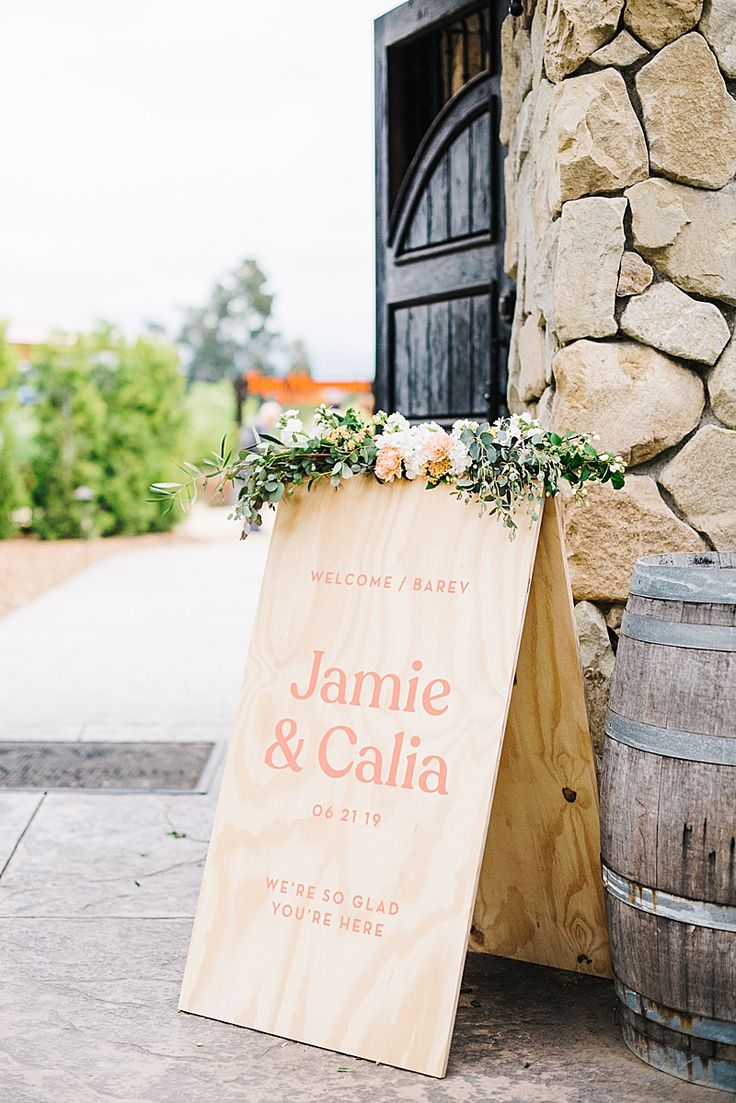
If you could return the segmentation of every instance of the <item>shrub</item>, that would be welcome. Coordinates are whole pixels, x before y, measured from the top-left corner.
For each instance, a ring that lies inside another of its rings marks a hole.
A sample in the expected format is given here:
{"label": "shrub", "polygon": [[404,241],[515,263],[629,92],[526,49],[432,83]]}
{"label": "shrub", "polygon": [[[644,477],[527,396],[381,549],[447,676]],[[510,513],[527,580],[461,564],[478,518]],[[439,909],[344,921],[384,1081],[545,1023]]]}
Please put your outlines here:
{"label": "shrub", "polygon": [[12,512],[19,502],[18,474],[15,453],[15,445],[12,422],[16,401],[17,367],[14,355],[6,340],[4,328],[0,328],[0,540],[14,533]]}
{"label": "shrub", "polygon": [[[109,527],[108,517],[100,514],[96,503],[104,481],[103,461],[106,439],[105,423],[106,409],[96,383],[94,349],[90,338],[82,336],[68,343],[49,343],[39,347],[34,357],[34,381],[39,397],[36,413],[36,445],[32,462],[32,481],[33,529],[45,539],[66,538],[100,534]],[[78,492],[83,486],[94,494],[90,502],[79,501]]]}
{"label": "shrub", "polygon": [[104,477],[100,493],[100,505],[110,520],[107,531],[116,534],[139,534],[170,529],[181,517],[163,513],[158,503],[151,501],[148,489],[152,481],[163,480],[172,477],[172,459],[181,454],[181,440],[184,423],[184,380],[178,371],[178,354],[172,346],[149,338],[139,338],[130,344],[119,339],[110,350],[110,355],[96,369],[107,410],[106,443],[103,461]]}
{"label": "shrub", "polygon": [[36,411],[36,437],[32,468],[33,529],[45,539],[111,534],[135,534],[168,529],[177,519],[175,514],[163,514],[157,504],[147,500],[149,482],[168,478],[170,458],[178,454],[183,417],[183,380],[179,374],[177,352],[170,346],[146,337],[130,342],[107,326],[93,333],[41,346],[34,357],[34,382],[40,398]]}

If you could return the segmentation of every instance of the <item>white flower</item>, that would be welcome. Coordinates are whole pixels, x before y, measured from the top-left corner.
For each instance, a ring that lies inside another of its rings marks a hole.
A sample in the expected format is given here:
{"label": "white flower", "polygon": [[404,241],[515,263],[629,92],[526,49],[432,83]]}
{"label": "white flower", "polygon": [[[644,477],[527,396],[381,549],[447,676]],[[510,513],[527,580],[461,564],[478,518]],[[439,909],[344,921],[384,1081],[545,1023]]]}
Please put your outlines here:
{"label": "white flower", "polygon": [[[315,411],[313,417],[313,424],[315,429],[319,432],[328,430],[335,427],[337,411],[334,407],[330,407],[325,404],[321,404]],[[289,411],[289,415],[296,416],[297,411]]]}
{"label": "white flower", "polygon": [[460,476],[466,472],[471,465],[471,459],[466,445],[457,437],[453,433],[451,447],[450,446],[451,472],[454,476]]}
{"label": "white flower", "polygon": [[473,431],[477,430],[480,424],[476,421],[471,419],[458,419],[453,423],[452,430],[452,435],[455,436],[455,435],[459,436],[464,429],[469,429]]}
{"label": "white flower", "polygon": [[526,418],[522,420],[525,422],[524,437],[527,439],[543,431],[540,421],[534,418]]}
{"label": "white flower", "polygon": [[285,418],[283,425],[280,426],[282,440],[284,444],[291,446],[297,445],[299,437],[303,437],[303,424],[300,418],[296,417]]}
{"label": "white flower", "polygon": [[384,428],[384,433],[391,433],[402,432],[410,428],[409,423],[405,417],[399,413],[392,413],[386,420]]}
{"label": "white flower", "polygon": [[506,445],[529,438],[542,431],[541,423],[536,419],[529,418],[524,415],[513,414],[506,418],[499,418],[493,424],[492,428],[496,433],[496,438],[500,445]]}
{"label": "white flower", "polygon": [[512,441],[519,440],[523,438],[526,425],[525,420],[519,415],[514,414],[509,417],[507,425],[508,435]]}
{"label": "white flower", "polygon": [[467,446],[463,442],[461,438],[463,431],[468,430],[476,432],[480,424],[476,421],[471,419],[458,419],[453,424],[451,436],[452,440],[450,455],[452,466],[452,474],[457,477],[462,475],[471,467],[472,463]]}

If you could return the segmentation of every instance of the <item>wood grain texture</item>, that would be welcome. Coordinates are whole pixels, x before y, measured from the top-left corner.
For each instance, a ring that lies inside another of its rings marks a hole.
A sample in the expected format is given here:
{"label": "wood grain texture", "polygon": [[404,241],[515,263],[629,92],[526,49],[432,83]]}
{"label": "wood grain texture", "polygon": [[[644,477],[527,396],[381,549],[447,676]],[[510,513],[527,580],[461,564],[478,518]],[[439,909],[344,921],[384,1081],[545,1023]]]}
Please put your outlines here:
{"label": "wood grain texture", "polygon": [[472,383],[472,355],[468,355],[471,348],[470,301],[467,297],[449,301],[450,322],[447,367],[450,391],[450,409],[472,409],[471,387]]}
{"label": "wood grain texture", "polygon": [[559,511],[552,505],[545,510],[518,663],[471,934],[471,947],[500,955],[603,976],[611,974],[600,865],[600,843],[597,788],[563,548]]}
{"label": "wood grain texture", "polygon": [[[736,652],[726,652],[662,645],[629,638],[622,632],[619,642],[609,704],[612,711],[622,716],[650,724],[689,732],[735,738],[734,703],[736,696]],[[627,602],[627,612],[673,623],[709,624],[728,627],[736,624],[736,605],[658,600],[632,595]]]}
{"label": "wood grain texture", "polygon": [[490,229],[492,189],[491,182],[491,158],[492,144],[490,120],[490,113],[485,113],[473,122],[471,126],[470,154],[471,158],[471,232],[476,233]]}
{"label": "wood grain texture", "polygon": [[607,909],[616,974],[625,985],[640,994],[669,1008],[700,1016],[731,1022],[736,1021],[736,933],[684,923],[640,911],[608,895]]}
{"label": "wood grain texture", "polygon": [[[626,614],[654,624],[662,642],[648,642],[628,637],[625,618],[619,642],[609,708],[609,727],[602,776],[602,851],[604,863],[616,873],[651,891],[645,895],[630,887],[626,900],[609,894],[607,903],[614,971],[627,987],[659,1006],[679,1012],[682,1030],[666,1029],[623,1008],[624,1019],[638,1035],[634,1050],[648,1061],[650,1040],[668,1045],[681,1069],[687,1054],[733,1062],[735,1048],[691,1038],[694,1018],[703,1017],[730,1023],[736,1022],[736,931],[719,929],[711,905],[736,906],[736,766],[699,760],[699,753],[707,758],[709,736],[724,741],[735,738],[736,653],[673,645],[668,625],[712,625],[726,631],[736,623],[736,605],[729,600],[733,584],[714,572],[730,575],[733,562],[714,553],[702,555],[661,557],[661,562],[682,570],[656,575],[656,560],[645,561],[653,570],[634,576],[633,589],[646,587],[656,577],[655,596],[630,595]],[[650,727],[647,751],[612,738],[628,735],[619,717]],[[691,900],[691,912],[698,924],[656,913],[668,906],[662,893]],[[687,733],[672,741],[668,733]],[[698,601],[699,593],[717,600]],[[673,757],[674,749],[689,758]]]}
{"label": "wood grain texture", "polygon": [[393,315],[393,354],[396,371],[396,406],[416,418],[434,418],[445,421],[450,410],[467,414],[483,406],[490,379],[491,315],[491,301],[486,293],[434,303],[419,303],[397,309]]}
{"label": "wood grain texture", "polygon": [[650,886],[657,886],[657,840],[659,809],[659,794],[663,756],[638,751],[607,737],[601,779],[601,851],[603,860],[609,868],[638,883]]}
{"label": "wood grain texture", "polygon": [[602,856],[607,866],[632,881],[678,896],[736,906],[736,767],[689,761],[654,754],[608,739],[601,784],[601,798],[605,811],[602,828]]}
{"label": "wood grain texture", "polygon": [[450,166],[450,190],[449,194],[450,216],[450,232],[452,237],[459,237],[468,234],[470,230],[471,177],[470,170],[470,131],[466,127],[452,143],[449,150]]}
{"label": "wood grain texture", "polygon": [[[736,767],[697,761],[697,742],[693,740],[693,759],[687,760],[651,753],[608,738],[602,778],[602,853],[607,866],[639,884],[694,899],[736,906]],[[609,707],[612,714],[660,728],[728,739],[735,739],[736,652],[723,652],[645,642],[625,636],[625,626],[620,637]],[[728,603],[665,600],[631,595],[626,611],[661,622],[732,626],[736,620],[736,606]]]}
{"label": "wood grain texture", "polygon": [[[524,521],[513,544],[500,524],[457,502],[444,487],[428,493],[416,483],[382,487],[367,479],[356,479],[337,493],[325,487],[297,495],[279,509],[251,645],[239,711],[220,796],[181,995],[181,1009],[433,1075],[444,1074],[538,534]],[[329,666],[411,675],[413,661],[421,661],[426,676],[451,682],[448,712],[441,716],[296,699],[288,692],[292,680],[304,687],[314,649],[324,649]],[[337,724],[351,725],[361,744],[389,749],[395,731],[422,738],[422,750],[447,760],[447,795],[358,782],[353,774],[331,779],[316,768],[314,756],[323,732]],[[292,717],[305,744],[303,771],[271,770],[263,762],[278,720]],[[313,583],[314,569],[392,579],[392,589]],[[297,903],[294,885],[317,886],[310,913],[301,921],[272,912],[275,902]],[[398,903],[398,914],[383,916],[383,937],[339,929],[340,919],[376,922],[380,900]],[[378,827],[340,821],[343,808],[382,816]],[[429,592],[423,584],[439,579],[468,582],[465,592]],[[578,886],[590,873],[577,867],[577,853],[566,871]],[[343,906],[321,903],[323,891],[346,893]],[[286,881],[286,895],[267,891],[267,877]],[[333,818],[312,815],[315,804],[334,809]],[[582,910],[573,905],[562,921],[576,922]],[[332,914],[330,928],[314,918],[315,911]],[[351,901],[370,897],[373,913]],[[577,783],[579,772],[572,765],[565,778]],[[523,881],[519,891],[544,892]],[[566,894],[575,902],[582,889]]]}
{"label": "wood grain texture", "polygon": [[399,246],[400,254],[490,230],[492,193],[491,167],[492,153],[490,115],[487,111],[459,131],[427,174]]}
{"label": "wood grain texture", "polygon": [[736,625],[736,606],[726,603],[721,603],[657,599],[631,594],[626,606],[630,612],[640,615],[646,615],[676,623],[710,624],[714,625],[731,626]]}

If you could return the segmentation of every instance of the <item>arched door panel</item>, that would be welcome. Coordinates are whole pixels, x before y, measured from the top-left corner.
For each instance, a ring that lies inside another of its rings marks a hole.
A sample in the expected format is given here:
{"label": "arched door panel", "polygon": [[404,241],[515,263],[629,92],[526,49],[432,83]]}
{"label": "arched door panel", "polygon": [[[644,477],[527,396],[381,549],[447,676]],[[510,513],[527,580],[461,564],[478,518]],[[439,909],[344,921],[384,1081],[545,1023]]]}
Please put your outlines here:
{"label": "arched door panel", "polygon": [[[398,408],[412,419],[431,418],[445,422],[464,416],[482,417],[502,411],[505,388],[505,331],[497,312],[502,274],[503,204],[501,188],[502,152],[497,136],[499,90],[497,36],[499,19],[494,6],[430,2],[420,9],[411,1],[377,21],[377,399],[380,406]],[[422,95],[433,100],[433,113],[422,100]]]}

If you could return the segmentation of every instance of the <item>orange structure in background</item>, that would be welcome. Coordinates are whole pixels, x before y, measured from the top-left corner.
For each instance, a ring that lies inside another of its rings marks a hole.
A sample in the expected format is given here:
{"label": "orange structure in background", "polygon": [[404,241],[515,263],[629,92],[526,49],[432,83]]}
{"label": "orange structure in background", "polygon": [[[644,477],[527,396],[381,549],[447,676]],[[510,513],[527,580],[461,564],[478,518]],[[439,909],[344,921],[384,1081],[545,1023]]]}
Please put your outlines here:
{"label": "orange structure in background", "polygon": [[264,376],[257,372],[248,372],[246,376],[249,394],[257,396],[264,400],[274,400],[285,406],[308,406],[321,404],[338,405],[350,396],[364,394],[368,396],[372,395],[372,382],[367,380],[356,380],[322,381],[316,380],[306,373],[297,372],[291,373],[284,377]]}

